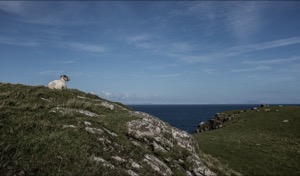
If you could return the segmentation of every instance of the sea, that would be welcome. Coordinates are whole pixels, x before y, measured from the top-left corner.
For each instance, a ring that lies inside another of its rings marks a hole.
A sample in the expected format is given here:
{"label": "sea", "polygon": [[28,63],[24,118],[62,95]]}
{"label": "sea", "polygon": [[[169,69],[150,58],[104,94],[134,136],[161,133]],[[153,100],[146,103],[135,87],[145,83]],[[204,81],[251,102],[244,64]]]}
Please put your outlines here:
{"label": "sea", "polygon": [[205,122],[213,117],[216,113],[221,112],[228,110],[248,110],[254,107],[260,107],[260,105],[254,104],[230,104],[223,105],[127,105],[135,111],[140,111],[145,112],[154,116],[166,122],[175,127],[185,131],[189,133],[194,133],[197,127],[200,122]]}

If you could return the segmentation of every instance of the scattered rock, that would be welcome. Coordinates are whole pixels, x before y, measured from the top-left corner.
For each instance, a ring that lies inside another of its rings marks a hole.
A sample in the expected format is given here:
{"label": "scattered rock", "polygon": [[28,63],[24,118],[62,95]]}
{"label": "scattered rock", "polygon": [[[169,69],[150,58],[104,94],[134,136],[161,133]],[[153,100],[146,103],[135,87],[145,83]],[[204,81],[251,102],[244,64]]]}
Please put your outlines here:
{"label": "scattered rock", "polygon": [[138,163],[131,159],[129,159],[129,162],[133,168],[137,169],[141,169],[142,167],[142,166],[138,164]]}
{"label": "scattered rock", "polygon": [[111,104],[107,102],[102,102],[101,105],[105,107],[111,109],[109,110],[114,110],[114,105]]}
{"label": "scattered rock", "polygon": [[91,117],[100,116],[98,114],[85,110],[75,110],[75,111],[80,113],[83,114],[84,114]]}
{"label": "scattered rock", "polygon": [[194,176],[190,171],[186,171],[186,176]]}
{"label": "scattered rock", "polygon": [[204,176],[202,175],[209,176],[215,176],[216,174],[210,170],[205,167],[203,167],[203,164],[199,157],[197,155],[193,155],[193,156],[188,157],[187,162],[191,163],[193,167],[193,169],[192,170],[194,175],[199,176]]}
{"label": "scattered rock", "polygon": [[90,122],[86,121],[84,121],[84,124],[87,126],[91,126],[92,124]]}
{"label": "scattered rock", "polygon": [[267,104],[262,104],[260,107],[264,108],[265,107],[271,107]]}
{"label": "scattered rock", "polygon": [[179,159],[178,162],[182,164],[185,162],[181,159]]}
{"label": "scattered rock", "polygon": [[126,160],[118,156],[112,156],[111,158],[117,161],[122,162],[126,162]]}
{"label": "scattered rock", "polygon": [[154,141],[153,142],[153,150],[156,151],[163,152],[167,152],[167,150],[162,147],[162,146],[158,144]]}
{"label": "scattered rock", "polygon": [[77,96],[77,98],[84,99],[88,99],[88,98],[80,96]]}
{"label": "scattered rock", "polygon": [[88,132],[95,134],[101,134],[104,132],[102,131],[104,130],[95,128],[87,127],[84,129]]}
{"label": "scattered rock", "polygon": [[49,102],[50,102],[50,100],[45,98],[41,97],[41,101],[42,100]]}
{"label": "scattered rock", "polygon": [[153,170],[154,170],[160,174],[161,175],[167,176],[171,176],[173,174],[170,168],[163,162],[154,156],[153,155],[149,155],[147,154],[143,160],[145,162],[151,166]]}
{"label": "scattered rock", "polygon": [[112,132],[109,130],[105,128],[104,129],[105,131],[112,136],[117,137],[118,135],[116,133]]}
{"label": "scattered rock", "polygon": [[132,139],[129,140],[136,146],[143,147],[143,145],[139,142]]}
{"label": "scattered rock", "polygon": [[127,173],[131,176],[140,176],[133,171],[131,170],[126,170]]}
{"label": "scattered rock", "polygon": [[72,113],[79,113],[92,117],[99,116],[98,114],[85,110],[77,109],[65,108],[59,107],[57,107],[53,109],[49,112],[56,112],[54,113],[58,112],[63,114],[64,115]]}
{"label": "scattered rock", "polygon": [[98,99],[93,99],[80,96],[77,96],[77,98],[91,100],[95,102],[101,102],[101,106],[108,108],[112,110],[114,110],[114,105],[106,101],[102,101]]}
{"label": "scattered rock", "polygon": [[76,126],[72,125],[63,125],[63,128],[76,128]]}
{"label": "scattered rock", "polygon": [[113,142],[107,139],[103,138],[101,138],[101,137],[96,140],[103,142],[103,145],[105,143],[110,144]]}
{"label": "scattered rock", "polygon": [[289,120],[285,119],[287,120],[284,120],[281,122],[285,123],[289,122]]}
{"label": "scattered rock", "polygon": [[113,169],[115,168],[115,166],[111,164],[107,161],[100,157],[93,157],[93,161],[94,160],[98,162],[101,162],[103,166],[107,167],[111,167],[109,168]]}

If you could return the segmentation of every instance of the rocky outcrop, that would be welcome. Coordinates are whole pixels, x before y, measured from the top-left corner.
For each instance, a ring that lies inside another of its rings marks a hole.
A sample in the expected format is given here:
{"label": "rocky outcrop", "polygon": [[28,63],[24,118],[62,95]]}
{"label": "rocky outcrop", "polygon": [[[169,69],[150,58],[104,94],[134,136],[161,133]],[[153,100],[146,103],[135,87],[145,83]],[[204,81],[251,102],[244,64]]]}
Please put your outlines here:
{"label": "rocky outcrop", "polygon": [[[229,114],[222,112],[224,113],[216,113],[215,116],[210,119],[206,122],[201,122],[199,123],[197,128],[196,131],[198,133],[207,131],[221,128],[223,127],[223,123],[224,123],[233,119],[239,116],[240,113],[246,112],[246,110],[241,110],[243,111],[236,111],[238,112],[233,114]],[[271,106],[267,104],[263,104],[259,106],[261,107],[260,108],[254,107],[251,108],[252,111],[258,111],[262,110],[267,112],[272,110],[268,108]],[[276,111],[279,111],[277,108]]]}
{"label": "rocky outcrop", "polygon": [[[120,169],[120,166],[125,165],[125,163],[129,163],[125,168],[121,168],[129,175],[138,176],[139,171],[143,170],[146,166],[158,175],[169,176],[174,175],[173,169],[179,170],[186,175],[197,176],[212,176],[216,174],[206,167],[198,156],[198,152],[197,144],[191,135],[184,131],[175,128],[155,117],[143,112],[134,112],[126,109],[123,113],[128,113],[136,119],[127,122],[127,132],[126,136],[132,144],[148,151],[141,160],[137,161],[127,157],[113,156],[108,160],[100,156],[92,156],[90,159],[100,164],[104,167],[112,169]],[[93,127],[94,125],[88,121],[83,121],[85,131],[93,135],[96,135],[99,142],[105,146],[102,150],[106,151],[115,150],[124,150],[120,144],[113,142],[113,138],[120,136],[112,131],[104,127]],[[81,114],[91,118],[101,118],[102,116],[88,110],[57,107],[49,111],[52,113],[59,113],[63,115],[68,115]],[[116,104],[101,101],[79,96],[76,98],[97,102],[96,106],[100,105],[111,110],[115,110],[115,107],[122,108],[122,107]],[[78,126],[66,124],[62,127],[78,130]]]}
{"label": "rocky outcrop", "polygon": [[143,160],[145,162],[151,166],[151,168],[161,175],[167,176],[171,176],[173,174],[171,170],[164,162],[152,155],[148,155],[148,153]]}
{"label": "rocky outcrop", "polygon": [[223,127],[223,123],[227,121],[231,120],[239,115],[237,114],[231,114],[221,113],[217,113],[216,115],[206,122],[200,122],[197,127],[196,132],[202,132],[211,130],[218,129]]}
{"label": "rocky outcrop", "polygon": [[139,119],[131,121],[127,123],[128,131],[128,136],[130,137],[133,144],[155,152],[171,153],[174,148],[178,150],[175,156],[181,152],[187,151],[185,155],[178,159],[176,157],[172,158],[173,157],[163,158],[159,159],[154,156],[150,155],[146,155],[143,161],[150,165],[152,169],[156,171],[160,175],[172,175],[172,171],[170,169],[171,166],[181,170],[188,175],[216,175],[211,170],[206,167],[197,155],[198,151],[197,145],[192,136],[186,132],[173,127],[166,123],[146,113],[140,112],[133,112],[134,117],[135,115]]}
{"label": "rocky outcrop", "polygon": [[146,113],[138,112],[134,112],[134,114],[142,119],[131,121],[127,123],[128,127],[128,132],[131,137],[139,140],[145,138],[153,138],[153,141],[157,142],[161,147],[167,150],[169,150],[176,144],[188,150],[193,153],[197,152],[196,151],[196,144],[192,137],[186,132],[170,126],[170,125]]}
{"label": "rocky outcrop", "polygon": [[71,114],[78,113],[86,115],[91,117],[95,117],[99,116],[99,115],[89,111],[80,109],[75,109],[67,108],[57,107],[53,109],[49,112],[59,112],[63,114]]}

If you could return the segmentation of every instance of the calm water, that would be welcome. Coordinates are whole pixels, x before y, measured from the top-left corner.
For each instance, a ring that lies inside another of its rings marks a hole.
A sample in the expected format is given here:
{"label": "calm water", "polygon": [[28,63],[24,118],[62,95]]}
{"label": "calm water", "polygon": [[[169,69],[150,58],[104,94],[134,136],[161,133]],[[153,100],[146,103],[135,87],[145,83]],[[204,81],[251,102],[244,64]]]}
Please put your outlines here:
{"label": "calm water", "polygon": [[248,105],[242,104],[244,105],[127,105],[132,108],[136,111],[141,111],[146,112],[152,115],[157,117],[166,122],[167,122],[173,126],[188,132],[190,133],[194,133],[200,121],[206,121],[215,115],[216,113],[225,111],[226,110],[243,110],[250,109],[253,107],[259,107],[259,105]]}

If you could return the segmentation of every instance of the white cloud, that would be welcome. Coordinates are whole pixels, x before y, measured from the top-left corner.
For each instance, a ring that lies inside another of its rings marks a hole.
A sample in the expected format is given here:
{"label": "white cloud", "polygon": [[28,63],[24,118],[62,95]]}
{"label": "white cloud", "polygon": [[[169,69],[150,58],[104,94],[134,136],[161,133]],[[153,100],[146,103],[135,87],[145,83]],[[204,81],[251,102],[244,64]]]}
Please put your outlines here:
{"label": "white cloud", "polygon": [[281,39],[265,42],[253,44],[247,45],[237,46],[229,48],[228,51],[229,55],[236,55],[249,52],[256,51],[264,50],[269,49],[286,46],[297,44],[299,44],[300,42],[300,37],[298,36],[294,36],[296,37],[293,37]]}
{"label": "white cloud", "polygon": [[169,14],[169,18],[176,17],[187,17],[199,21],[202,25],[200,29],[203,35],[207,36],[211,36],[218,32],[219,29],[222,28],[237,39],[242,41],[248,38],[253,34],[259,31],[263,26],[264,22],[262,21],[261,14],[265,9],[266,7],[270,7],[264,2],[252,2],[224,1],[220,2],[204,1],[199,1],[195,2],[179,2],[175,7],[170,10]]}
{"label": "white cloud", "polygon": [[194,46],[186,42],[174,42],[176,43],[171,43],[169,46],[169,50],[170,50],[169,52],[177,53],[188,52],[192,50],[193,48],[194,50]]}
{"label": "white cloud", "polygon": [[276,74],[273,73],[272,75],[266,75],[256,74],[250,75],[247,77],[255,80],[260,80],[272,82],[279,82],[292,81],[296,78],[292,75]]}
{"label": "white cloud", "polygon": [[135,35],[127,36],[125,39],[128,43],[138,48],[146,49],[150,49],[156,51],[156,52],[161,50],[166,46],[161,44],[159,44],[156,42],[155,41],[156,37],[154,35],[148,34],[137,34]]}
{"label": "white cloud", "polygon": [[209,62],[218,58],[220,56],[213,54],[215,55],[186,55],[180,54],[182,55],[177,54],[179,55],[169,55],[172,56],[179,58],[179,59],[184,61],[188,63],[206,62]]}
{"label": "white cloud", "polygon": [[203,72],[204,72],[211,75],[219,75],[217,73],[217,69],[204,69]]}
{"label": "white cloud", "polygon": [[[111,93],[106,91],[102,91],[98,94],[104,97],[108,97],[115,96]],[[95,94],[95,93],[94,92],[94,94]]]}
{"label": "white cloud", "polygon": [[180,54],[176,55],[176,54],[169,56],[173,56],[182,60],[189,63],[204,62],[209,62],[215,60],[231,57],[236,56],[247,53],[253,52],[270,49],[287,46],[291,45],[298,44],[300,43],[300,36],[295,36],[297,37],[293,37],[282,39],[265,42],[247,45],[242,45],[234,46],[226,48],[225,47],[223,51],[217,51],[212,54],[202,55],[188,55]]}
{"label": "white cloud", "polygon": [[[1,37],[0,35],[0,44],[11,45],[17,46],[32,47],[38,47],[44,45],[53,45],[62,47],[66,47],[72,49],[80,51],[92,52],[97,53],[101,53],[106,52],[109,50],[107,48],[101,45],[90,44],[79,42],[60,42],[49,40],[36,39],[34,38],[28,39],[24,38],[8,37]],[[59,61],[60,64],[69,64],[74,63],[74,60],[71,60],[67,61]]]}
{"label": "white cloud", "polygon": [[153,34],[138,34],[136,35],[128,36],[128,37],[124,39],[129,43],[135,46],[135,47],[149,50],[166,54],[187,52],[192,50],[193,46],[187,42],[181,42],[183,41],[175,42],[169,42],[164,40],[158,36]]}
{"label": "white cloud", "polygon": [[149,103],[158,100],[159,100],[162,98],[158,95],[145,95],[147,96],[138,95],[134,93],[118,93],[105,91],[101,91],[101,92],[97,94],[101,97],[112,101],[126,103],[130,104],[131,103]]}
{"label": "white cloud", "polygon": [[278,59],[262,60],[246,60],[241,63],[245,64],[278,64],[290,62],[295,61],[300,61],[300,56],[294,56],[296,57],[286,58]]}
{"label": "white cloud", "polygon": [[21,38],[7,37],[0,37],[0,43],[8,45],[20,46],[31,47],[36,47],[40,45],[40,43],[36,41],[32,40],[20,39]]}
{"label": "white cloud", "polygon": [[[181,2],[169,11],[169,17],[171,20],[175,17],[188,17],[202,23],[201,27],[193,26],[193,28],[198,29],[204,36],[206,33],[213,34],[216,32],[220,32],[220,28],[229,36],[234,36],[235,40],[239,45],[225,48],[222,50],[216,50],[211,52],[214,54],[204,54],[200,53],[195,50],[204,47],[202,46],[195,46],[191,47],[193,52],[179,53],[169,52],[169,54],[184,61],[189,63],[202,62],[208,62],[219,59],[231,57],[246,53],[281,47],[300,43],[300,36],[293,37],[247,45],[240,45],[242,43],[247,43],[252,40],[251,35],[255,34],[263,30],[265,23],[263,20],[266,20],[263,15],[266,9],[271,10],[273,3],[263,2],[238,2],[234,1],[230,2],[203,2],[190,2],[192,3]],[[247,39],[251,37],[251,40]]]}
{"label": "white cloud", "polygon": [[269,70],[272,68],[268,66],[258,66],[253,68],[239,69],[232,69],[231,72],[245,72],[260,71],[264,71]]}
{"label": "white cloud", "polygon": [[90,18],[89,13],[84,13],[89,10],[89,3],[81,4],[81,2],[72,3],[68,2],[56,1],[55,2],[49,1],[40,2],[34,1],[0,1],[0,10],[1,10],[18,15],[19,19],[17,20],[27,23],[40,25],[55,26],[75,26],[91,24],[96,24],[98,21],[94,18]]}
{"label": "white cloud", "polygon": [[59,64],[71,64],[75,63],[75,60],[60,60],[62,61],[57,61],[54,63]]}
{"label": "white cloud", "polygon": [[24,2],[20,1],[0,1],[0,9],[7,12],[14,13],[19,13],[23,12],[23,6]]}
{"label": "white cloud", "polygon": [[92,78],[93,76],[93,75],[88,73],[82,72],[71,72],[68,74],[72,77],[77,77]]}
{"label": "white cloud", "polygon": [[164,64],[166,65],[162,64],[158,64],[154,65],[146,66],[147,69],[154,70],[164,70],[170,68],[175,68],[179,65],[178,64],[172,63],[168,64]]}
{"label": "white cloud", "polygon": [[60,45],[64,47],[65,47],[65,46],[70,48],[73,49],[81,51],[85,51],[90,52],[100,53],[108,51],[107,48],[104,47],[100,45],[89,44],[77,42],[59,42]]}
{"label": "white cloud", "polygon": [[59,76],[63,74],[65,72],[61,70],[47,70],[39,72],[39,74],[44,75]]}
{"label": "white cloud", "polygon": [[150,42],[137,42],[139,43],[135,43],[135,46],[139,48],[148,49],[152,49],[156,51],[157,51],[161,50],[162,46],[156,45]]}
{"label": "white cloud", "polygon": [[70,72],[66,73],[66,71],[60,70],[47,70],[43,71],[37,72],[39,73],[37,74],[49,76],[54,76],[58,77],[63,74],[65,74],[69,76],[70,78],[75,77],[86,77],[90,78],[94,76],[93,75],[85,73],[78,71],[80,72]]}
{"label": "white cloud", "polygon": [[147,40],[151,38],[151,35],[149,34],[139,34],[135,35],[132,35],[127,37],[126,40],[131,43],[143,41]]}
{"label": "white cloud", "polygon": [[255,34],[255,33],[260,31],[260,30],[263,26],[264,22],[262,21],[261,14],[265,9],[267,7],[264,2],[251,2],[247,1],[249,2],[237,2],[231,3],[232,6],[228,8],[226,13],[222,14],[224,15],[225,27],[235,36],[238,41],[244,41],[251,37],[251,35]]}
{"label": "white cloud", "polygon": [[180,74],[165,74],[161,75],[154,75],[153,77],[157,78],[161,78],[174,77],[180,76]]}

